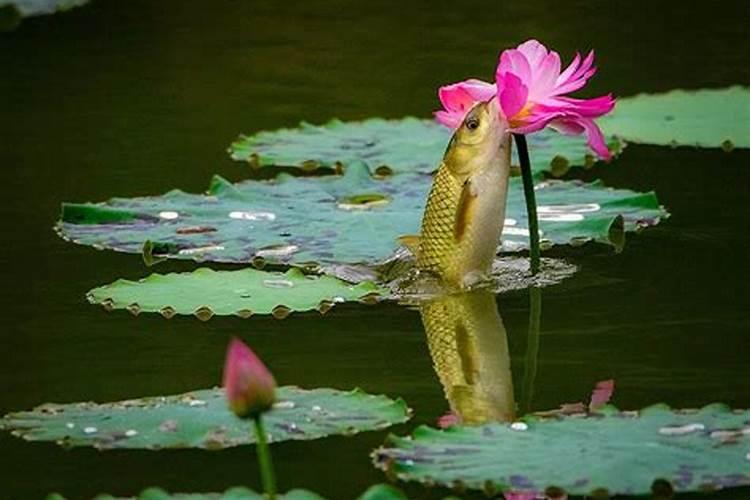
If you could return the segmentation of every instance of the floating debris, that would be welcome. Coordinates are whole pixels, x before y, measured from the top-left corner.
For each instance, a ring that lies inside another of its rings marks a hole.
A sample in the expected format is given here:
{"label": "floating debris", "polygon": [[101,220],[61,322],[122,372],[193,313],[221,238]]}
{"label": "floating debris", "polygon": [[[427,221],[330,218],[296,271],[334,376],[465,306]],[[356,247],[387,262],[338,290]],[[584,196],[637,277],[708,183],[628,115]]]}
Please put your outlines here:
{"label": "floating debris", "polygon": [[265,279],[262,283],[264,287],[271,288],[290,288],[294,287],[294,283],[292,281],[284,279]]}
{"label": "floating debris", "polygon": [[225,249],[225,247],[220,245],[210,245],[206,246],[191,248],[180,249],[178,252],[179,255],[190,255],[209,252],[216,251],[220,251]]}
{"label": "floating debris", "polygon": [[159,430],[162,432],[176,432],[178,427],[178,424],[176,420],[168,419],[170,420],[166,420],[159,425]]}
{"label": "floating debris", "polygon": [[256,256],[261,258],[272,257],[286,257],[296,252],[301,248],[297,245],[277,245],[279,246],[267,247],[256,251]]}
{"label": "floating debris", "polygon": [[192,234],[199,234],[212,232],[216,232],[218,230],[214,227],[210,226],[187,226],[176,229],[175,233],[187,235]]}
{"label": "floating debris", "polygon": [[259,212],[247,211],[233,211],[229,213],[229,217],[236,220],[263,221],[273,221],[277,219],[275,213],[258,211]]}
{"label": "floating debris", "polygon": [[675,426],[663,427],[659,429],[659,434],[666,435],[682,435],[705,430],[705,425],[700,423],[693,423],[680,426]]}

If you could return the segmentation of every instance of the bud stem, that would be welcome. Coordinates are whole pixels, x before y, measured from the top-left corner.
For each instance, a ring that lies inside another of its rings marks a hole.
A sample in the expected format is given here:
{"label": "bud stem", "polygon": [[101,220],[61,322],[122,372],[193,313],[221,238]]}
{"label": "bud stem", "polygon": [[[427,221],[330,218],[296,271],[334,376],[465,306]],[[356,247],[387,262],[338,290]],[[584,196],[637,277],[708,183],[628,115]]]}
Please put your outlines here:
{"label": "bud stem", "polygon": [[256,448],[263,489],[269,500],[274,500],[276,497],[276,489],[273,465],[267,440],[267,436],[262,421],[262,416],[259,414],[253,417],[256,440]]}
{"label": "bud stem", "polygon": [[517,146],[521,169],[527,212],[530,240],[530,270],[532,275],[538,274],[540,267],[540,245],[537,212],[537,208],[534,189],[533,178],[527,145],[525,135],[521,134],[513,134]]}

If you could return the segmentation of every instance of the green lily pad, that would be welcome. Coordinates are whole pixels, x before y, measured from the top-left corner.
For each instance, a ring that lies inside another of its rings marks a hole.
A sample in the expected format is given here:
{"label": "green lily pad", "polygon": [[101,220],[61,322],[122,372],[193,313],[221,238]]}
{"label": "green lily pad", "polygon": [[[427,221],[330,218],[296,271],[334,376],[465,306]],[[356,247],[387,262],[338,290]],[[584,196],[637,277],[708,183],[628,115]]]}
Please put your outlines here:
{"label": "green lily pad", "polygon": [[[298,177],[283,174],[271,181],[250,180],[234,184],[215,176],[207,195],[190,194],[175,190],[158,197],[116,198],[100,204],[64,204],[57,230],[61,236],[76,243],[134,253],[145,252],[148,258],[171,258],[240,263],[316,264],[373,263],[386,259],[398,247],[397,236],[418,232],[426,198],[432,182],[432,176],[415,173],[392,176],[384,179],[373,177],[364,163],[353,163],[342,176]],[[536,180],[542,238],[548,244],[576,244],[591,240],[620,246],[623,230],[628,231],[655,224],[667,215],[654,194],[610,189],[597,182],[588,184],[576,181],[543,181],[540,175]],[[513,177],[510,184],[506,224],[503,239],[503,250],[516,251],[527,247],[528,232],[521,180]]]}
{"label": "green lily pad", "polygon": [[[116,497],[104,494],[96,496],[94,500],[216,500],[262,500],[268,497],[263,495],[244,487],[237,487],[231,488],[222,493],[177,493],[171,494],[160,488],[153,487],[142,491],[137,497]],[[406,500],[404,493],[391,485],[383,484],[370,486],[357,500]],[[295,489],[283,494],[277,494],[276,497],[283,500],[325,500],[325,498],[311,491],[302,489]],[[56,494],[50,494],[46,500],[67,500],[63,496]]]}
{"label": "green lily pad", "polygon": [[[160,488],[152,487],[144,490],[135,497],[116,497],[106,494],[97,495],[93,500],[262,500],[267,498],[264,494],[260,494],[245,487],[237,487],[231,488],[222,493],[179,493],[171,494]],[[322,496],[310,491],[301,489],[296,489],[283,494],[277,494],[276,497],[282,500],[326,500]],[[65,497],[58,494],[50,494],[46,500],[66,500]]]}
{"label": "green lily pad", "polygon": [[622,412],[610,406],[598,413],[564,416],[554,419],[530,417],[522,424],[490,423],[475,427],[456,426],[440,431],[423,426],[417,429],[411,438],[389,438],[389,444],[375,452],[375,464],[403,479],[446,485],[462,484],[470,488],[497,491],[543,491],[550,486],[562,487],[568,494],[585,495],[597,489],[605,489],[611,494],[641,495],[649,493],[653,481],[658,478],[669,480],[678,492],[712,489],[750,485],[750,410],[734,411],[723,405],[711,405],[698,410],[673,410],[664,405],[657,405],[638,412]]}
{"label": "green lily pad", "polygon": [[682,145],[704,147],[722,147],[726,149],[750,147],[750,87],[733,86],[721,89],[685,90],[674,90],[659,94],[645,94],[619,99],[615,111],[610,115],[601,118],[599,122],[605,134],[617,136],[629,142],[662,145]]}
{"label": "green lily pad", "polygon": [[[233,271],[216,271],[204,267],[188,273],[154,274],[137,281],[120,279],[110,284],[93,289],[86,295],[90,303],[102,305],[106,310],[125,309],[134,315],[156,312],[169,319],[176,315],[193,315],[204,322],[216,315],[223,316],[232,315],[244,318],[260,314],[270,314],[279,319],[283,319],[293,312],[316,310],[325,315],[335,304],[351,301],[372,304],[385,299],[408,303],[421,300],[424,296],[440,293],[442,290],[434,279],[419,280],[420,274],[413,272],[413,257],[405,251],[408,255],[395,257],[400,268],[398,273],[388,273],[376,267],[364,266],[334,266],[322,269],[324,276],[306,275],[294,267],[285,273],[270,273],[249,268]],[[543,258],[540,273],[534,277],[529,274],[529,259],[520,257],[504,257],[496,259],[485,288],[495,293],[503,293],[535,286],[549,286],[558,283],[574,274],[577,267],[562,260]],[[386,286],[375,285],[372,280],[391,279]]]}
{"label": "green lily pad", "polygon": [[[228,409],[223,389],[214,388],[179,395],[150,397],[102,404],[88,402],[64,404],[49,403],[28,411],[9,414],[0,419],[0,430],[6,430],[29,441],[53,441],[66,447],[92,446],[101,449],[142,449],[187,448],[220,449],[252,443],[254,439],[249,422],[238,418]],[[345,392],[326,388],[307,390],[285,385],[277,390],[277,402],[271,411],[264,415],[264,423],[271,443],[289,440],[309,440],[334,435],[351,435],[364,431],[379,430],[410,419],[410,411],[403,401],[367,394],[359,390]]]}
{"label": "green lily pad", "polygon": [[[171,494],[160,488],[152,487],[144,490],[135,497],[116,497],[106,494],[97,495],[93,500],[262,500],[267,498],[264,494],[260,494],[245,487],[237,487],[231,488],[222,493],[179,493]],[[283,500],[325,500],[325,498],[311,491],[300,489],[296,489],[283,494],[277,494],[276,498]],[[47,496],[46,500],[66,500],[66,498],[58,494],[52,494]]]}
{"label": "green lily pad", "polygon": [[[246,161],[256,168],[270,166],[300,168],[304,170],[314,170],[321,167],[339,171],[355,162],[361,161],[366,163],[378,174],[385,175],[415,172],[429,173],[435,170],[440,162],[453,131],[433,121],[408,117],[403,119],[389,120],[375,118],[357,122],[344,122],[335,119],[323,125],[314,125],[304,122],[299,127],[259,132],[251,136],[242,136],[230,145],[229,152],[232,158],[239,161]],[[532,166],[536,171],[550,170],[561,171],[572,165],[587,166],[593,164],[594,160],[583,138],[566,136],[550,130],[546,130],[528,137]],[[611,147],[618,152],[621,145],[614,138]]]}
{"label": "green lily pad", "polygon": [[358,497],[358,500],[408,500],[408,497],[400,490],[391,485],[381,483],[369,487],[363,494]]}
{"label": "green lily pad", "polygon": [[280,319],[285,317],[292,311],[307,311],[316,309],[324,314],[337,303],[356,300],[370,302],[386,291],[367,281],[354,285],[349,284],[331,276],[318,276],[304,275],[300,270],[292,268],[285,273],[272,273],[249,268],[232,271],[215,271],[206,267],[187,273],[153,274],[146,278],[138,281],[120,279],[111,284],[93,289],[88,294],[89,302],[102,305],[107,309],[127,309],[134,314],[142,312],[158,312],[169,319],[176,314],[193,315],[204,321],[215,315],[234,315],[245,318],[255,314],[271,314]]}
{"label": "green lily pad", "polygon": [[0,9],[9,8],[14,8],[21,17],[28,17],[42,15],[52,14],[66,11],[86,4],[90,0],[0,0]]}

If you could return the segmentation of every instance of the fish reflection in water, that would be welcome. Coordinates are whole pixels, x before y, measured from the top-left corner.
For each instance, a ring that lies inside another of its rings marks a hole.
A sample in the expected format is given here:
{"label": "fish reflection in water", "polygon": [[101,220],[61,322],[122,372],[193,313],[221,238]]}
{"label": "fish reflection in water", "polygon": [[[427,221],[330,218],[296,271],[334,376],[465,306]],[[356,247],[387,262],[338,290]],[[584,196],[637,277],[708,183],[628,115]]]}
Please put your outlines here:
{"label": "fish reflection in water", "polygon": [[433,364],[442,385],[452,411],[464,424],[477,424],[489,421],[512,421],[515,417],[515,404],[506,331],[492,293],[484,290],[476,290],[472,292],[443,295],[421,303],[419,307]]}

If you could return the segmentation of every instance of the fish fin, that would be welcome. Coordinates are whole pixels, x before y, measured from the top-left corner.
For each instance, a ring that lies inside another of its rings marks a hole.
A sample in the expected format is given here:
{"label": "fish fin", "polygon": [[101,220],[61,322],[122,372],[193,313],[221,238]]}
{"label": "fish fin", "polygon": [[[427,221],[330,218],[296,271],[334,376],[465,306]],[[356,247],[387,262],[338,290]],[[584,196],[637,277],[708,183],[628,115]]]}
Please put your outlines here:
{"label": "fish fin", "polygon": [[421,237],[419,234],[415,235],[402,235],[397,238],[398,242],[405,247],[416,257],[418,254],[420,245]]}
{"label": "fish fin", "polygon": [[473,184],[470,177],[464,184],[461,193],[457,209],[454,230],[454,237],[456,241],[460,241],[464,235],[467,228],[472,219],[478,194],[476,188]]}

